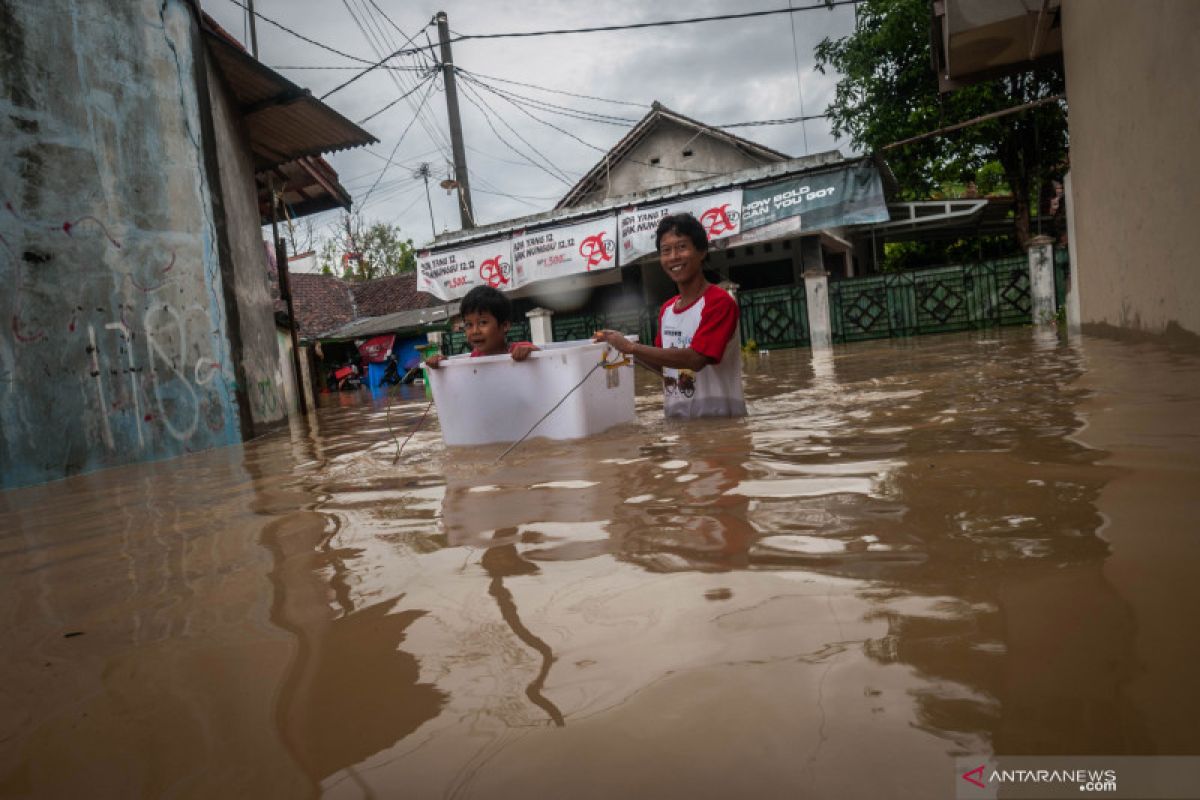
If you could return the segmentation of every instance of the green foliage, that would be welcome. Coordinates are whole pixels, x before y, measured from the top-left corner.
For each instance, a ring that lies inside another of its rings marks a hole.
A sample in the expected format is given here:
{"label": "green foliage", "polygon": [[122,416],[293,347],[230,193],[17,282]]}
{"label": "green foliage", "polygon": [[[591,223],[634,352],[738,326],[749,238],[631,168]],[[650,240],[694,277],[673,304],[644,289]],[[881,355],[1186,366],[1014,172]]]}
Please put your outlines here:
{"label": "green foliage", "polygon": [[403,238],[399,227],[383,223],[366,224],[358,217],[344,215],[333,235],[323,243],[320,258],[322,274],[339,276],[348,281],[363,281],[388,276],[414,272],[416,268],[416,255],[412,238]]}
{"label": "green foliage", "polygon": [[[835,135],[849,135],[856,148],[881,153],[885,145],[1064,91],[1064,81],[1059,68],[1042,67],[940,94],[931,62],[930,41],[931,20],[928,0],[867,0],[857,6],[857,28],[851,35],[835,40],[825,39],[817,46],[817,69],[840,73],[834,100],[827,110]],[[1067,139],[1065,115],[1060,103],[1052,103],[911,143],[883,153],[899,183],[901,199],[927,199],[943,187],[974,180],[981,195],[1008,189],[1016,200],[1014,232],[1020,245],[1028,240],[1031,195],[1040,182],[1060,178],[1065,168]]]}
{"label": "green foliage", "polygon": [[1013,236],[991,236],[949,241],[911,241],[891,242],[883,244],[883,253],[878,266],[881,272],[892,272],[936,266],[979,262],[1019,255],[1022,251]]}

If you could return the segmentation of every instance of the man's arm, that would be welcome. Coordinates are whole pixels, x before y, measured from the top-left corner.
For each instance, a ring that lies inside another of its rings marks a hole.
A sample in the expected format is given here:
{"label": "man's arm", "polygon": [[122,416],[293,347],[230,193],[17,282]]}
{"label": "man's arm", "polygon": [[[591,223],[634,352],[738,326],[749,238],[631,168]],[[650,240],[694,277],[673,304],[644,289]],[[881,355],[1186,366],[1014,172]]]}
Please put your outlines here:
{"label": "man's arm", "polygon": [[637,359],[660,372],[662,368],[686,369],[695,372],[716,361],[690,348],[661,348],[630,341],[619,332],[611,330],[596,331],[594,341],[604,341],[622,354],[632,355]]}

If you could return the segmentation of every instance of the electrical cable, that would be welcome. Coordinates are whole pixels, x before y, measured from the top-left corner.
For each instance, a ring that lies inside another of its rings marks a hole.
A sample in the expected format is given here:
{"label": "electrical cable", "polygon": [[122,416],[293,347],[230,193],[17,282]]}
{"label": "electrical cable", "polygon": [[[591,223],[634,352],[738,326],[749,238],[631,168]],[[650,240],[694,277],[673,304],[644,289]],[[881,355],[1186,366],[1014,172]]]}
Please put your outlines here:
{"label": "electrical cable", "polygon": [[[381,55],[385,52],[396,50],[395,42],[363,0],[357,0],[357,5],[352,9],[349,0],[342,0],[345,6],[376,55]],[[421,127],[445,157],[449,157],[451,145],[448,137],[428,110],[418,111],[409,100],[408,106],[420,117]],[[423,29],[409,38],[394,21],[383,15],[393,27],[410,42],[423,31],[427,32],[429,27],[433,22],[432,18]],[[427,66],[435,71],[439,68],[437,62],[424,53],[417,52],[411,55],[422,57]],[[400,75],[388,74],[389,78],[402,92],[409,88]]]}
{"label": "electrical cable", "polygon": [[[865,0],[825,0],[819,4],[776,9],[673,20],[568,29],[498,33],[492,34],[462,34],[450,39],[450,43],[472,40],[537,37],[541,36],[606,32],[673,26],[698,23],[752,18],[780,14],[789,14],[813,10],[830,10],[839,6],[859,4]],[[252,12],[259,18],[309,43],[351,60],[370,65],[370,69],[375,69],[393,58],[403,55],[414,55],[433,50],[439,46],[431,42],[424,46],[396,50],[374,63],[342,52],[304,36],[257,12]],[[238,0],[228,0],[244,9],[248,8]]]}
{"label": "electrical cable", "polygon": [[[503,99],[513,105],[519,110],[536,121],[561,133],[594,150],[607,154],[609,150],[586,141],[572,133],[536,116],[511,99],[498,94]],[[714,172],[697,169],[690,169],[673,167],[627,158],[629,162],[661,170],[699,175],[716,176],[726,173]],[[480,84],[481,88],[494,93],[492,89]],[[474,81],[464,82],[464,86],[470,86]]]}
{"label": "electrical cable", "polygon": [[476,78],[484,78],[504,83],[508,83],[547,92],[610,103],[631,106],[641,108],[651,108],[651,104],[607,98],[577,93],[498,77],[464,69],[456,66],[456,72],[464,73]]}
{"label": "electrical cable", "polygon": [[[360,205],[364,205],[391,164],[397,150],[414,123],[415,123],[418,117],[414,115],[402,132],[393,149],[388,158],[388,163],[381,171],[375,182],[360,202]],[[427,102],[432,93],[434,82],[429,82],[429,87],[421,101],[421,108]]]}
{"label": "electrical cable", "polygon": [[473,81],[479,86],[488,88],[492,92],[502,96],[526,102],[539,109],[586,121],[598,122],[628,128],[640,121],[639,119],[621,117],[564,106],[524,95],[497,87],[472,76],[461,74],[462,79]]}
{"label": "electrical cable", "polygon": [[297,32],[256,11],[252,11],[248,6],[238,0],[229,0],[229,1],[267,23],[276,27],[297,38],[310,44],[350,60],[370,65],[371,62],[336,49]]}
{"label": "electrical cable", "polygon": [[[530,144],[508,124],[506,120],[480,96],[468,82],[463,83],[463,97],[476,107],[490,128],[500,141],[530,163],[566,185],[571,186],[572,182],[565,177],[566,173],[556,166],[543,154]],[[485,107],[535,153],[545,160],[549,165],[563,174],[556,174],[527,156],[510,143],[497,131],[484,107]]]}
{"label": "electrical cable", "polygon": [[360,126],[388,110],[415,92],[431,79],[431,76],[427,76],[406,92],[371,114],[363,118],[356,123]]}

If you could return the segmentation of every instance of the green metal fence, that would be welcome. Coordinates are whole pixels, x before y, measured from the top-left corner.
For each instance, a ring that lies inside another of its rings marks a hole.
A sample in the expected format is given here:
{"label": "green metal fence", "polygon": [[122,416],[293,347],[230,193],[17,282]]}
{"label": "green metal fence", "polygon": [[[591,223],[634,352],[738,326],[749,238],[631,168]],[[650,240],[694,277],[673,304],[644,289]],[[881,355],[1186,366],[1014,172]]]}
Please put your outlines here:
{"label": "green metal fence", "polygon": [[761,349],[805,346],[810,343],[805,285],[794,285],[739,292],[737,298],[741,314],[740,327],[741,340],[744,344],[752,339]]}
{"label": "green metal fence", "polygon": [[647,307],[609,312],[587,312],[572,314],[555,314],[552,318],[553,341],[567,341],[592,338],[595,331],[605,328],[638,335],[641,342],[653,344],[656,327],[656,309]]}
{"label": "green metal fence", "polygon": [[829,290],[833,341],[840,342],[964,330],[992,326],[1030,323],[1031,299],[1027,259],[1020,256],[995,261],[844,279],[831,282]]}
{"label": "green metal fence", "polygon": [[[833,341],[842,343],[870,339],[958,331],[995,326],[1031,323],[1031,296],[1027,257],[1015,256],[1000,260],[834,280],[828,286]],[[754,340],[761,349],[809,346],[810,338],[805,286],[795,285],[738,292],[742,344]],[[552,316],[553,341],[588,339],[601,327],[638,334],[642,342],[654,343],[658,308],[646,307],[615,312],[585,312]],[[1064,307],[1069,283],[1069,258],[1066,249],[1054,251],[1054,274],[1058,308]],[[451,355],[470,351],[462,333],[452,333],[445,340],[443,351]],[[530,340],[528,320],[513,321],[508,341]]]}

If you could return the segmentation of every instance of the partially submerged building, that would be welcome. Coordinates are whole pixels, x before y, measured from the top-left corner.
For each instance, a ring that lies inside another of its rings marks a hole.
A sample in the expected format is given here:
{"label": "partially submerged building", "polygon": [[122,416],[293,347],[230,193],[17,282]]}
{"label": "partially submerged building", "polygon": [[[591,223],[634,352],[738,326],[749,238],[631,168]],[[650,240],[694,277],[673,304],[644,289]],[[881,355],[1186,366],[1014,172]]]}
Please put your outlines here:
{"label": "partially submerged building", "polygon": [[330,175],[311,159],[324,153],[374,142],[370,134],[256,60],[186,0],[48,1],[5,6],[0,84],[0,266],[5,323],[0,330],[0,488],[20,486],[125,463],[161,458],[242,441],[284,421],[288,412],[286,357],[281,351],[263,251],[261,193],[255,177],[275,170],[286,184],[294,171],[326,186],[308,195],[330,194]]}
{"label": "partially submerged building", "polygon": [[1077,301],[1067,310],[1074,324],[1110,326],[1152,333],[1185,332],[1191,340],[1200,335],[1200,272],[1195,267],[1193,228],[1200,205],[1200,166],[1188,155],[1200,129],[1200,46],[1200,5],[1190,0],[973,0],[938,0],[934,4],[933,44],[943,91],[1023,70],[1043,61],[1060,61],[1065,73],[1070,141],[1070,166],[1066,188],[1072,273],[1078,276]]}

